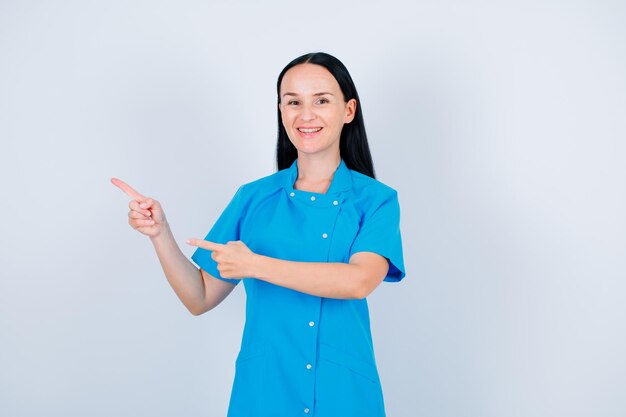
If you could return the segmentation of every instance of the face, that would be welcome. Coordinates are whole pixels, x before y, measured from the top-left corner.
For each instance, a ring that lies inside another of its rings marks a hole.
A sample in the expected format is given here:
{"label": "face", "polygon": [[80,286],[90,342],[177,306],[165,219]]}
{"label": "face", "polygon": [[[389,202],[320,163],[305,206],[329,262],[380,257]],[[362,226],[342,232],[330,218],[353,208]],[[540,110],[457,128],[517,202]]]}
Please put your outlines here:
{"label": "face", "polygon": [[330,72],[323,66],[307,63],[294,66],[285,73],[281,82],[280,93],[280,108],[283,125],[291,142],[299,152],[308,153],[315,153],[333,151],[339,152],[339,143],[341,131],[345,123],[350,123],[354,118],[356,106],[356,100],[352,99],[345,103],[339,84]]}

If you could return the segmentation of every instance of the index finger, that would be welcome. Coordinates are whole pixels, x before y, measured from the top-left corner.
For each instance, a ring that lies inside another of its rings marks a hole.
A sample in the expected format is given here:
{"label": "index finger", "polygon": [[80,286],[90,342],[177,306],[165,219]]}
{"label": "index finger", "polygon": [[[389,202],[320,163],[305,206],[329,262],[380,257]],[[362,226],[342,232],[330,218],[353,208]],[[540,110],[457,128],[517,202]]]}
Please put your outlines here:
{"label": "index finger", "polygon": [[201,239],[191,238],[186,241],[189,245],[194,246],[208,250],[212,251],[220,249],[226,245],[222,244],[221,244]]}
{"label": "index finger", "polygon": [[123,191],[128,195],[134,199],[137,200],[144,200],[145,198],[144,196],[135,190],[123,181],[119,179],[115,178],[112,178],[111,181],[112,183]]}

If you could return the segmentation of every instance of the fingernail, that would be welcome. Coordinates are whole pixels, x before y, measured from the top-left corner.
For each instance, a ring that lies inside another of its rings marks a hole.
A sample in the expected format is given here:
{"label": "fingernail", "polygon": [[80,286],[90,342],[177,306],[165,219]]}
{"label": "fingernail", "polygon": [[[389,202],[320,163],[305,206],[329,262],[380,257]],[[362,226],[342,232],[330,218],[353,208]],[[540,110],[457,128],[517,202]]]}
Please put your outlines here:
{"label": "fingernail", "polygon": [[146,203],[141,203],[140,206],[141,208],[145,208],[146,207]]}

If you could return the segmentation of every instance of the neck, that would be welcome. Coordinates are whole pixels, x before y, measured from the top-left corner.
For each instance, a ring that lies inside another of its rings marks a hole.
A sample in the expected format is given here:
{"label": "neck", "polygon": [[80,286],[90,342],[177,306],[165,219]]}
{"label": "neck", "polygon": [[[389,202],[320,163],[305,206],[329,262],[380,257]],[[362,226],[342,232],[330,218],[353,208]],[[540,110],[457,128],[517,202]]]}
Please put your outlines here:
{"label": "neck", "polygon": [[317,184],[330,183],[341,161],[339,153],[327,156],[307,155],[299,155],[297,160],[298,176],[297,181],[308,184]]}

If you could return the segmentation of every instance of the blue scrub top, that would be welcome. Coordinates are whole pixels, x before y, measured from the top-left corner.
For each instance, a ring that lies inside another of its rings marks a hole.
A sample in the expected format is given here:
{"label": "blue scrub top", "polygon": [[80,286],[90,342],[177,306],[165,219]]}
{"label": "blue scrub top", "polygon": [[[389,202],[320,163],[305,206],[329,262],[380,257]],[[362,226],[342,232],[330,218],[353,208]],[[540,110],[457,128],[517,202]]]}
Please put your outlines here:
{"label": "blue scrub top", "polygon": [[[383,395],[375,360],[366,299],[345,300],[313,296],[255,279],[243,279],[246,293],[246,318],[240,350],[236,361],[228,417],[316,416],[320,417],[385,416]],[[397,282],[405,277],[400,227],[400,211],[397,191],[377,180],[348,168],[342,158],[326,194],[293,189],[299,172],[296,159],[290,167],[241,186],[204,239],[219,243],[241,240],[255,253],[286,260],[308,262],[348,262],[353,253],[364,251],[377,253],[389,259],[389,269],[384,281]],[[204,270],[217,278],[237,284],[240,280],[221,277],[210,251],[198,247],[191,258]]]}

